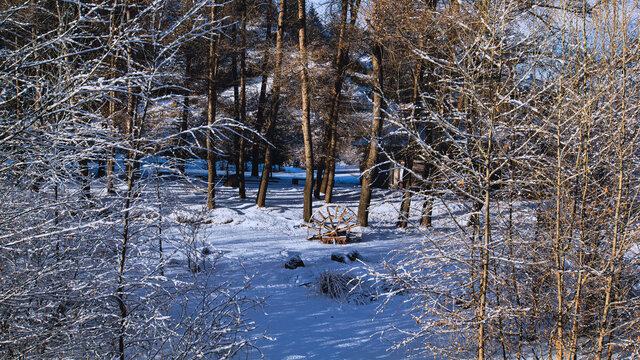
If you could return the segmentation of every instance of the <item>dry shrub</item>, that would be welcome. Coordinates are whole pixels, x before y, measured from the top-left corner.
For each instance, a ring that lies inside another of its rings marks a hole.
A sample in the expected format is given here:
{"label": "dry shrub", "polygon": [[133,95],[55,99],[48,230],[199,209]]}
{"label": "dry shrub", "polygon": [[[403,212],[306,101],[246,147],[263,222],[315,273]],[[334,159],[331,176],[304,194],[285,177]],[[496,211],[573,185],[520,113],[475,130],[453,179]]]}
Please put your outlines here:
{"label": "dry shrub", "polygon": [[371,289],[357,277],[347,274],[339,273],[329,270],[325,270],[320,274],[316,280],[317,287],[320,293],[343,302],[353,303],[359,305],[367,304],[375,300],[375,296]]}

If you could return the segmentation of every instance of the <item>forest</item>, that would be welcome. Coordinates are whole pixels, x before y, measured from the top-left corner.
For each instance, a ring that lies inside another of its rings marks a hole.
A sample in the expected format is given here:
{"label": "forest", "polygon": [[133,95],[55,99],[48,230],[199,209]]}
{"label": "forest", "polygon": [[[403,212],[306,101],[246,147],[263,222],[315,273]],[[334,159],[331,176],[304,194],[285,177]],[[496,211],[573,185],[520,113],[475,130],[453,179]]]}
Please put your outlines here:
{"label": "forest", "polygon": [[636,0],[208,0],[3,0],[0,4],[0,358],[7,359],[289,359],[312,358],[337,359],[640,359],[640,148],[640,2]]}

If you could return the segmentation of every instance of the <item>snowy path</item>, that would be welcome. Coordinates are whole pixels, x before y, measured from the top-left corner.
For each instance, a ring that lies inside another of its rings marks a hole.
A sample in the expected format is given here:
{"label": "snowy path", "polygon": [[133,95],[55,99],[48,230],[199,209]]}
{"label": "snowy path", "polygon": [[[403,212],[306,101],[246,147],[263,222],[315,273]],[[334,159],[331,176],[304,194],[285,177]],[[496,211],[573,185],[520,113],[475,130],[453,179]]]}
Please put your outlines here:
{"label": "snowy path", "polygon": [[[218,208],[209,213],[213,222],[202,229],[200,236],[207,246],[224,254],[216,268],[220,276],[240,285],[246,276],[252,277],[251,287],[246,295],[263,299],[263,308],[249,315],[257,324],[256,334],[266,333],[273,341],[261,340],[257,345],[266,359],[403,359],[408,355],[401,351],[389,352],[389,335],[380,333],[393,325],[412,326],[409,319],[401,316],[403,311],[402,298],[398,298],[382,313],[376,313],[381,301],[374,301],[363,305],[341,302],[319,293],[315,284],[316,276],[327,270],[362,273],[358,262],[343,264],[330,260],[331,254],[335,252],[345,254],[351,250],[357,250],[368,265],[377,266],[389,251],[402,247],[402,242],[417,238],[418,234],[394,229],[396,205],[376,200],[371,209],[372,227],[364,233],[363,242],[341,246],[306,240],[307,230],[301,226],[303,181],[298,185],[292,185],[291,177],[301,178],[305,175],[299,172],[275,173],[279,181],[270,185],[266,209],[257,208],[254,203],[257,190],[255,183],[248,185],[246,201],[238,199],[236,188],[219,188],[217,195]],[[356,173],[344,171],[338,175],[335,202],[356,209],[359,194]],[[285,269],[284,264],[290,255],[299,254],[306,266],[293,270]],[[324,201],[314,201],[314,210],[323,205]],[[260,358],[260,353],[249,353],[249,358]],[[194,210],[202,205],[194,205]]]}

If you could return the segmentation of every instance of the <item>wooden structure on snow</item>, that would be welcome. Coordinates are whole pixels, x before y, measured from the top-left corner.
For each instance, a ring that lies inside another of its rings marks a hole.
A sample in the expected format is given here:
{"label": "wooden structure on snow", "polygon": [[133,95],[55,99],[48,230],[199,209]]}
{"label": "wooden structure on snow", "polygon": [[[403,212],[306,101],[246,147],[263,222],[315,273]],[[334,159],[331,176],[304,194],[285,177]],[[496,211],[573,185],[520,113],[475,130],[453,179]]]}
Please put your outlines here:
{"label": "wooden structure on snow", "polygon": [[345,244],[349,242],[361,241],[361,229],[355,213],[348,208],[333,204],[327,204],[316,211],[313,215],[307,227],[307,240],[320,240],[326,244]]}

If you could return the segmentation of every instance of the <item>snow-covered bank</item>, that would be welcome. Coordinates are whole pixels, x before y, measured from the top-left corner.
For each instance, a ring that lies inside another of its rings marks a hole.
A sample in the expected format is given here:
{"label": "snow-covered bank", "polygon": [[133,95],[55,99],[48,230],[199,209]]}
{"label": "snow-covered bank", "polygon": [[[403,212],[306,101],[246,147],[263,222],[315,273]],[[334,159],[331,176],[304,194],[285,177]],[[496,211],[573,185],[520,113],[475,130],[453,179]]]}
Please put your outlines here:
{"label": "snow-covered bank", "polygon": [[[205,214],[211,220],[199,230],[199,244],[223,254],[216,267],[219,276],[241,286],[247,276],[251,278],[251,287],[245,295],[262,299],[263,307],[249,315],[257,324],[257,333],[264,332],[273,340],[263,340],[256,344],[266,359],[402,359],[408,355],[402,351],[387,351],[394,338],[384,332],[395,326],[410,327],[410,320],[401,316],[405,310],[400,297],[392,302],[383,313],[378,312],[381,301],[372,301],[362,304],[337,300],[320,293],[316,284],[318,276],[324,272],[362,274],[364,264],[377,266],[389,252],[418,237],[418,233],[396,230],[393,225],[396,212],[392,205],[378,197],[371,209],[373,227],[365,231],[362,242],[345,245],[326,245],[319,242],[306,240],[307,231],[302,222],[302,184],[293,186],[291,178],[299,178],[301,173],[289,170],[273,176],[281,180],[270,185],[266,208],[256,208],[254,201],[258,185],[249,181],[246,200],[237,199],[237,188],[219,188],[217,195],[218,208]],[[338,174],[335,198],[338,203],[356,209],[359,192],[357,173],[352,169],[341,169]],[[358,261],[343,263],[330,260],[333,253],[345,254],[353,250],[359,251],[364,263]],[[299,255],[306,266],[292,270],[284,268],[284,264],[291,255]],[[201,212],[202,203],[193,203],[180,211]],[[314,209],[321,207],[324,201],[314,201]],[[256,351],[248,355],[256,359],[262,355]]]}

